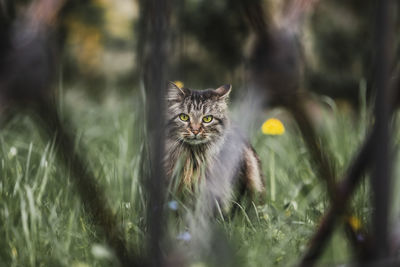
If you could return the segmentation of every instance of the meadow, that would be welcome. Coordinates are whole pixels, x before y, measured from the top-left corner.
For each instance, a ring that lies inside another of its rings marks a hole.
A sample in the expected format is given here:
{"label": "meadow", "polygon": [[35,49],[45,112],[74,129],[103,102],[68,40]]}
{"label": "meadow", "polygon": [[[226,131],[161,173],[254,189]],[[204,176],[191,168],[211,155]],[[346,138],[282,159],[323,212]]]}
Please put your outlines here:
{"label": "meadow", "polygon": [[[55,148],[52,140],[43,140],[37,126],[29,116],[18,115],[0,129],[0,266],[69,266],[78,267],[115,265],[115,259],[83,208],[74,186],[70,183],[70,174],[55,158]],[[251,142],[260,156],[265,177],[265,205],[253,205],[250,210],[242,210],[233,218],[215,218],[215,226],[230,245],[230,251],[234,253],[230,259],[223,259],[224,252],[210,254],[194,253],[193,258],[189,258],[190,266],[220,266],[230,260],[241,266],[290,266],[298,262],[329,203],[325,186],[316,175],[316,169],[304,144],[298,129],[286,112],[279,109],[260,112],[251,129]],[[144,141],[143,129],[145,120],[142,110],[143,98],[139,95],[118,96],[111,93],[102,100],[91,100],[77,90],[67,90],[59,103],[59,113],[76,133],[75,150],[86,152],[90,167],[105,190],[110,205],[121,223],[132,250],[140,251],[140,242],[146,235],[146,228],[143,224],[145,210],[139,172]],[[342,175],[361,143],[370,125],[368,106],[365,101],[355,110],[340,108],[329,98],[314,99],[322,108],[318,110],[317,130],[324,146],[330,151],[338,173]],[[340,226],[319,263],[323,266],[349,262],[352,250]],[[353,221],[367,225],[371,214],[370,193],[365,179],[352,202]],[[171,225],[168,235],[177,243],[184,245],[191,240],[191,233],[187,233],[182,222],[176,224],[177,216],[169,216]],[[277,136],[265,135],[260,130],[262,122],[271,117],[279,118],[285,126],[285,134]],[[173,214],[176,209],[185,209],[180,203],[174,203],[167,208],[169,214]],[[394,206],[391,214],[394,219],[398,213],[398,207]],[[399,171],[395,167],[395,176]]]}

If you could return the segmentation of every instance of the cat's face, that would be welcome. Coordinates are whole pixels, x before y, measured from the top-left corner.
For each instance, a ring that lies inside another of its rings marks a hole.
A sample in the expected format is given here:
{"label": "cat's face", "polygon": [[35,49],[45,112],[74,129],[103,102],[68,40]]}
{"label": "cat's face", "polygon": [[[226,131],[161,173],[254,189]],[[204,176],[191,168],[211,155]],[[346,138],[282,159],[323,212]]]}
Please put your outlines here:
{"label": "cat's face", "polygon": [[228,121],[227,112],[227,99],[231,89],[231,85],[224,85],[215,90],[209,89],[200,91],[177,87],[174,83],[169,83],[167,97],[167,127],[168,137],[177,141],[182,141],[191,145],[196,145],[208,143],[214,141],[223,136]]}

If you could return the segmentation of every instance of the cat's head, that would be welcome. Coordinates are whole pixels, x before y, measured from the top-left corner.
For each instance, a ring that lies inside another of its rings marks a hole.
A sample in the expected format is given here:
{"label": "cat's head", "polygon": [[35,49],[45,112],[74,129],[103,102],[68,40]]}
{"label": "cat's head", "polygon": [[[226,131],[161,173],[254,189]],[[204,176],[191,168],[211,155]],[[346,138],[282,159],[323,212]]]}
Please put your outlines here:
{"label": "cat's head", "polygon": [[182,141],[188,144],[193,145],[205,144],[217,140],[222,137],[228,123],[227,104],[227,100],[231,89],[231,85],[224,85],[216,89],[198,90],[194,90],[186,88],[181,88],[169,81],[167,96],[167,126],[168,136],[178,141]]}

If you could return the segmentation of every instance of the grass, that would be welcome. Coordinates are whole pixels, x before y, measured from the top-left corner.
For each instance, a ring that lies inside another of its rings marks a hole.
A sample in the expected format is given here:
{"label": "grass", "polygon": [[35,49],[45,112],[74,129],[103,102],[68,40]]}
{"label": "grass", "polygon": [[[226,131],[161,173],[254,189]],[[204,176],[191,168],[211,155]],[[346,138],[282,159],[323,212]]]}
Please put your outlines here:
{"label": "grass", "polygon": [[[51,140],[42,140],[38,129],[28,117],[19,116],[0,130],[0,266],[110,266],[115,260],[83,209],[73,186],[69,181],[69,172],[55,160],[55,147]],[[266,180],[266,204],[241,212],[232,220],[215,219],[216,223],[213,227],[216,234],[211,242],[209,251],[191,251],[185,256],[192,266],[224,265],[228,266],[233,259],[241,266],[290,266],[298,261],[329,202],[324,188],[316,174],[316,168],[312,162],[296,127],[282,111],[275,110],[260,118],[260,124],[252,130],[251,141],[260,156]],[[68,91],[63,102],[64,112],[77,127],[76,149],[80,151],[81,145],[87,147],[89,163],[109,197],[109,203],[121,222],[126,236],[133,249],[138,250],[141,239],[146,236],[146,228],[143,224],[144,214],[144,202],[139,180],[140,155],[143,149],[143,117],[139,111],[140,98],[131,97],[119,98],[111,95],[103,103],[91,102],[74,91]],[[338,173],[342,174],[365,135],[367,112],[364,105],[360,118],[335,107],[331,101],[325,100],[332,107],[322,111],[318,131],[323,141],[333,153]],[[351,249],[343,235],[343,231],[336,231],[320,263],[337,264],[351,260]],[[365,223],[370,215],[368,187],[364,182],[352,203],[355,215]],[[281,116],[287,130],[283,136],[268,136],[261,133],[258,126],[269,116]],[[183,233],[188,229],[183,220],[177,221],[173,210],[169,209],[170,218],[169,235],[173,240],[185,239]],[[187,241],[177,240],[178,246],[184,247]],[[225,249],[219,245],[224,242],[231,244]],[[394,207],[393,214],[397,214],[398,207]],[[186,239],[191,237],[191,233],[186,233]]]}

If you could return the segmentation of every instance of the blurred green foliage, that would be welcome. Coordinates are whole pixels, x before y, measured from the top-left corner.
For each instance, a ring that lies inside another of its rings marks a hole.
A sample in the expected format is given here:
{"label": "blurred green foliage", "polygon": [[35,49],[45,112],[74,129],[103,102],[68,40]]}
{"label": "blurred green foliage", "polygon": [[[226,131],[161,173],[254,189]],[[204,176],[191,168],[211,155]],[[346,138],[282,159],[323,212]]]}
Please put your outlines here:
{"label": "blurred green foliage", "polygon": [[[0,265],[11,266],[109,266],[114,260],[101,237],[97,234],[90,218],[84,211],[73,186],[69,181],[69,172],[55,160],[55,150],[52,140],[41,140],[38,129],[28,117],[18,116],[0,132],[0,222]],[[192,256],[185,259],[190,263],[208,266],[218,265],[231,250],[216,252],[224,235],[232,243],[233,257],[244,266],[287,266],[297,262],[328,203],[325,191],[315,174],[314,163],[310,160],[305,146],[296,127],[282,110],[274,110],[262,119],[271,116],[281,118],[286,127],[285,133],[280,136],[263,135],[258,124],[252,129],[251,141],[261,158],[266,187],[265,205],[251,207],[247,210],[240,210],[235,218],[216,218],[216,226],[220,235],[215,235],[214,245],[194,249],[184,240],[196,237],[196,232],[182,235],[188,230],[186,216],[178,217],[174,208],[168,208],[168,236],[177,243],[164,248],[166,253],[173,253],[176,248],[180,257]],[[100,183],[105,187],[110,205],[121,222],[127,239],[134,250],[140,252],[141,239],[146,236],[147,227],[143,224],[146,209],[139,174],[144,134],[144,118],[141,112],[141,97],[136,95],[126,99],[111,93],[102,104],[85,99],[80,90],[68,90],[63,101],[62,114],[69,117],[74,125],[78,125],[76,147],[78,151],[84,146],[89,149],[89,163]],[[339,173],[345,168],[364,137],[369,122],[364,120],[355,123],[352,117],[333,106],[323,111],[325,120],[321,121],[319,133],[333,151]],[[322,262],[336,264],[350,260],[349,244],[339,231],[329,246]],[[355,216],[364,222],[370,217],[368,188],[363,184],[354,201]],[[276,177],[276,199],[271,199],[271,177]],[[190,213],[180,202],[177,206],[181,214]],[[362,113],[366,115],[368,111],[364,109]]]}
{"label": "blurred green foliage", "polygon": [[[145,134],[144,127],[146,118],[142,104],[146,101],[140,91],[136,49],[138,42],[136,28],[139,14],[136,1],[114,2],[110,0],[94,0],[90,2],[69,1],[61,23],[60,43],[65,44],[58,89],[66,89],[60,93],[60,113],[71,117],[77,128],[76,150],[82,145],[89,147],[89,162],[101,184],[105,186],[112,207],[119,219],[133,249],[140,250],[140,241],[146,235],[144,194],[140,182],[139,172]],[[81,205],[69,181],[69,173],[56,161],[52,140],[41,141],[38,130],[31,120],[21,115],[17,117],[0,131],[0,257],[0,266],[109,266],[114,261]],[[277,137],[263,135],[256,124],[250,139],[261,158],[267,186],[266,204],[241,212],[233,219],[217,219],[217,225],[232,243],[239,261],[248,266],[286,266],[297,262],[328,203],[326,194],[315,174],[314,164],[307,156],[307,151],[297,129],[282,111],[274,110],[267,115],[281,117],[287,129],[284,135]],[[245,45],[250,37],[250,32],[236,1],[191,0],[183,2],[175,0],[172,7],[171,18],[172,22],[169,79],[183,81],[187,86],[203,88],[231,82],[236,88],[245,83]],[[358,103],[359,89],[370,85],[372,54],[372,5],[365,5],[364,1],[332,1],[322,1],[306,24],[303,42],[307,64],[306,84],[309,89],[331,96],[349,98]],[[366,130],[370,124],[365,97],[360,101],[359,120],[353,117],[351,111],[338,108],[330,97],[316,99],[329,109],[318,110],[318,133],[333,153],[338,173],[344,170],[365,136]],[[342,234],[336,234],[324,256],[323,263],[338,264],[350,260],[349,246]],[[362,184],[352,203],[355,216],[365,223],[370,217],[368,185]],[[182,239],[180,234],[186,231],[185,224],[171,209],[169,213],[169,235],[173,240]],[[216,263],[219,259],[196,256],[195,265]],[[393,217],[398,216],[400,207],[394,206]],[[277,190],[272,192],[272,176]],[[21,6],[27,1],[19,0],[16,7]],[[121,91],[128,92],[128,97],[121,97]],[[83,92],[93,97],[86,100]],[[185,247],[185,240],[176,242]],[[396,36],[395,47],[400,42]]]}
{"label": "blurred green foliage", "polygon": [[[74,86],[79,86],[90,94],[99,98],[104,91],[113,90],[130,91],[139,83],[139,71],[137,49],[139,38],[138,30],[139,10],[139,1],[127,1],[95,0],[82,2],[69,0],[63,16],[62,27],[64,50],[62,75],[65,82]],[[168,51],[169,66],[167,80],[180,80],[195,88],[215,87],[228,82],[233,84],[235,88],[244,87],[246,80],[246,59],[248,45],[251,40],[251,31],[244,17],[240,1],[187,0],[170,2],[170,18],[171,22]],[[308,90],[333,97],[346,99],[358,104],[360,81],[367,81],[367,87],[370,92],[373,56],[374,12],[374,3],[356,0],[346,1],[327,0],[318,2],[312,12],[306,14],[304,27],[299,31],[299,43],[304,51],[305,69],[304,87]],[[276,18],[283,8],[271,0],[262,0],[268,24],[276,23]],[[400,36],[395,36],[394,45],[397,52],[394,62],[398,62]],[[399,29],[400,23],[396,20],[396,29]]]}

